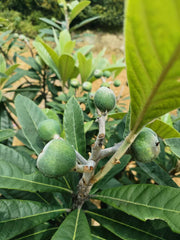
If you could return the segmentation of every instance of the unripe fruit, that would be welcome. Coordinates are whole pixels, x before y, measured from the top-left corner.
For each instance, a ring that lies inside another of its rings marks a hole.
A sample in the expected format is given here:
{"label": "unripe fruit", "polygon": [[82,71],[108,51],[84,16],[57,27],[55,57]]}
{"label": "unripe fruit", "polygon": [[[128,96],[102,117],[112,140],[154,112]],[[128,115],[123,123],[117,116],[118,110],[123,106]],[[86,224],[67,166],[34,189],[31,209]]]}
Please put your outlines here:
{"label": "unripe fruit", "polygon": [[113,84],[115,87],[119,87],[121,84],[120,79],[119,81],[118,79],[114,81]]}
{"label": "unripe fruit", "polygon": [[87,81],[83,83],[82,86],[83,90],[89,92],[91,91],[92,87],[92,83]]}
{"label": "unripe fruit", "polygon": [[106,70],[106,71],[103,72],[103,76],[107,78],[109,78],[111,76],[111,72]]}
{"label": "unripe fruit", "polygon": [[100,78],[104,75],[103,74],[102,70],[98,69],[97,68],[94,72],[94,77],[96,78]]}
{"label": "unripe fruit", "polygon": [[60,125],[56,120],[52,119],[48,119],[46,120],[45,120],[39,123],[38,128],[38,133],[41,138],[45,141],[49,141],[55,137],[59,135],[60,135],[61,132]]}
{"label": "unripe fruit", "polygon": [[74,78],[70,80],[70,85],[74,88],[78,88],[79,86],[79,81],[75,78]]}
{"label": "unripe fruit", "polygon": [[146,128],[142,129],[138,136],[136,138],[131,147],[132,153],[136,160],[142,162],[146,163],[151,161],[153,160],[159,155],[160,149],[159,141],[157,136],[155,132],[151,129],[144,127]]}
{"label": "unripe fruit", "polygon": [[101,87],[105,87],[110,88],[110,83],[108,82],[103,82],[101,85]]}
{"label": "unripe fruit", "polygon": [[43,149],[42,153],[39,154],[37,161],[37,166],[40,171],[45,175],[51,177],[59,177],[64,175],[67,173],[75,166],[76,162],[76,154],[72,146],[63,140],[61,139],[53,139],[45,145],[44,149]]}
{"label": "unripe fruit", "polygon": [[97,108],[102,112],[110,111],[114,108],[116,101],[115,95],[113,91],[110,89],[106,87],[100,87],[95,94],[94,98],[94,102]]}

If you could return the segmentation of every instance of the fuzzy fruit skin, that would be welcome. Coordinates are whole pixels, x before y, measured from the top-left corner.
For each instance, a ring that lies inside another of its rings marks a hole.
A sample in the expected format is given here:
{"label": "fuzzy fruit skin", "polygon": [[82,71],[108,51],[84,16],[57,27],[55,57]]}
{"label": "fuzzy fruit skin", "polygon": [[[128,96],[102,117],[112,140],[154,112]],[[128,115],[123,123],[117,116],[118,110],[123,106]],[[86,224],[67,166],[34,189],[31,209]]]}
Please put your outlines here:
{"label": "fuzzy fruit skin", "polygon": [[46,176],[51,177],[57,177],[65,175],[67,173],[75,166],[76,162],[76,156],[75,152],[73,148],[70,144],[65,141],[61,139],[54,139],[52,140],[46,144],[43,150],[39,155],[37,161],[37,166],[40,171]]}
{"label": "fuzzy fruit skin", "polygon": [[116,103],[116,98],[114,92],[110,89],[106,87],[100,87],[96,92],[94,98],[94,102],[97,108],[102,112],[111,111],[114,107]]}
{"label": "fuzzy fruit skin", "polygon": [[45,120],[39,123],[38,128],[38,133],[41,138],[45,141],[49,141],[54,138],[55,135],[60,135],[61,132],[60,125],[56,120],[52,119],[48,119],[46,120]]}
{"label": "fuzzy fruit skin", "polygon": [[131,148],[133,155],[137,161],[143,162],[145,163],[153,161],[159,154],[160,150],[160,147],[158,138],[155,132],[151,129],[144,127],[146,128],[142,129],[138,136],[136,138],[131,147]]}
{"label": "fuzzy fruit skin", "polygon": [[91,91],[92,87],[92,83],[87,81],[85,81],[82,85],[83,90],[89,92]]}
{"label": "fuzzy fruit skin", "polygon": [[106,70],[106,71],[103,72],[103,76],[107,78],[109,78],[111,76],[111,72]]}
{"label": "fuzzy fruit skin", "polygon": [[114,81],[113,84],[115,87],[119,87],[121,84],[120,79],[119,81],[118,79]]}
{"label": "fuzzy fruit skin", "polygon": [[79,81],[75,78],[74,78],[70,80],[70,83],[71,87],[76,88],[80,87],[79,86]]}
{"label": "fuzzy fruit skin", "polygon": [[103,75],[103,71],[99,69],[96,69],[94,72],[94,77],[97,78],[101,78]]}

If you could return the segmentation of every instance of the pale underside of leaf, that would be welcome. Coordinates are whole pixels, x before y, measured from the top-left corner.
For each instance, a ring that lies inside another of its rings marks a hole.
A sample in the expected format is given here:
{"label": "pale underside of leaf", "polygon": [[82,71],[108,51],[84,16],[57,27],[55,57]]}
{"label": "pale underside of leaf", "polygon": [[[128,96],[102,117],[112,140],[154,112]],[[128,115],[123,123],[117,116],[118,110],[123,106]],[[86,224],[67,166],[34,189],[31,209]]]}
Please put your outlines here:
{"label": "pale underside of leaf", "polygon": [[[165,0],[165,2],[159,1],[149,1],[138,0],[136,1],[127,1],[125,29],[126,44],[126,55],[127,73],[130,90],[131,102],[131,128],[136,134],[142,127],[156,118],[180,106],[180,80],[179,82],[180,74],[179,68],[180,62],[180,34],[179,32],[180,20],[178,12],[180,9],[180,3],[176,0],[171,1]],[[166,17],[168,13],[169,18]]]}

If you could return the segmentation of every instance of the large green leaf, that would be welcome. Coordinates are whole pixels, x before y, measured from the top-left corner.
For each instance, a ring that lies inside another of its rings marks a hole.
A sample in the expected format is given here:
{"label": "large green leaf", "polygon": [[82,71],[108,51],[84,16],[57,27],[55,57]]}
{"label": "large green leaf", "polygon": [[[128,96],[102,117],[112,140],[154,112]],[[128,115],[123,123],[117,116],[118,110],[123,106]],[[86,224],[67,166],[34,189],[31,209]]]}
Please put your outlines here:
{"label": "large green leaf", "polygon": [[86,217],[84,213],[81,209],[77,209],[70,213],[68,216],[61,225],[57,231],[52,238],[52,240],[71,240],[69,239],[78,240],[91,240],[91,236],[89,226]]}
{"label": "large green leaf", "polygon": [[180,233],[180,193],[179,189],[165,186],[152,185],[144,184],[139,184],[137,185],[129,185],[110,189],[102,191],[99,195],[94,195],[94,199],[95,198],[99,199],[108,204],[125,212],[130,215],[132,215],[144,221],[148,219],[159,219],[163,220],[168,223],[171,229],[175,232]]}
{"label": "large green leaf", "polygon": [[104,209],[100,210],[88,211],[85,212],[102,225],[100,226],[102,226],[122,239],[129,240],[138,240],[142,239],[149,240],[168,240],[170,239],[177,240],[179,239],[179,235],[172,232],[168,227],[166,223],[159,220],[143,222],[134,217],[130,216],[129,215],[117,210],[113,209],[109,209],[103,210]]}
{"label": "large green leaf", "polygon": [[88,1],[83,1],[79,3],[72,9],[72,10],[70,14],[69,21],[70,22],[72,22],[73,19],[87,6],[92,2]]}
{"label": "large green leaf", "polygon": [[38,154],[41,152],[44,146],[44,145],[38,134],[37,128],[38,130],[38,124],[42,121],[46,119],[47,119],[47,117],[35,103],[28,98],[21,95],[17,95],[17,97],[15,99],[15,105],[18,118],[19,121],[21,125],[24,135],[34,151]]}
{"label": "large green leaf", "polygon": [[75,62],[72,56],[68,54],[62,54],[60,58],[59,59],[59,63],[58,68],[61,78],[61,79],[63,82],[64,83],[68,81],[68,79],[73,78],[74,76],[75,66]]}
{"label": "large green leaf", "polygon": [[21,169],[24,173],[29,174],[36,170],[35,165],[35,160],[33,159],[28,159],[26,158],[22,155],[13,149],[9,147],[2,144],[0,144],[0,160],[3,160],[9,162],[13,164],[16,164],[17,167]]}
{"label": "large green leaf", "polygon": [[146,126],[148,127],[155,131],[159,137],[163,138],[161,139],[176,138],[180,138],[180,133],[174,128],[168,124],[158,119],[156,119],[156,120]]}
{"label": "large green leaf", "polygon": [[59,207],[51,205],[47,205],[37,202],[35,202],[27,200],[7,200],[1,199],[0,202],[0,210],[1,214],[0,225],[0,240],[7,240],[27,230],[36,226],[53,218],[57,217],[61,214],[68,211],[67,209],[59,209]]}
{"label": "large green leaf", "polygon": [[0,130],[0,142],[1,142],[9,138],[14,136],[15,135],[15,131],[11,129],[3,129],[5,130]]}
{"label": "large green leaf", "polygon": [[71,97],[67,104],[66,103],[66,108],[64,114],[64,129],[66,138],[70,144],[72,144],[77,151],[83,155],[85,155],[86,143],[85,139],[84,126],[84,119],[82,110],[79,105],[77,101],[74,97]]}
{"label": "large green leaf", "polygon": [[1,165],[0,172],[0,188],[5,189],[11,189],[24,191],[35,192],[39,191],[40,192],[52,192],[65,191],[70,193],[72,192],[71,190],[66,188],[65,183],[62,183],[54,179],[53,179],[46,177],[39,172],[37,171],[30,174],[26,174],[19,168],[14,164],[8,161],[4,160],[0,160],[0,167]]}
{"label": "large green leaf", "polygon": [[157,164],[154,162],[145,163],[141,162],[138,162],[138,164],[142,170],[148,174],[154,181],[160,185],[162,185],[174,187],[178,187],[176,183],[172,180],[171,176],[162,168]]}
{"label": "large green leaf", "polygon": [[180,30],[179,32],[180,20],[179,16],[180,8],[180,0],[163,0],[165,1],[140,0],[134,1],[128,0],[126,7],[125,32],[126,60],[128,81],[130,90],[131,102],[131,129],[136,133],[145,125],[154,119],[180,106],[180,82],[178,79],[180,76]]}

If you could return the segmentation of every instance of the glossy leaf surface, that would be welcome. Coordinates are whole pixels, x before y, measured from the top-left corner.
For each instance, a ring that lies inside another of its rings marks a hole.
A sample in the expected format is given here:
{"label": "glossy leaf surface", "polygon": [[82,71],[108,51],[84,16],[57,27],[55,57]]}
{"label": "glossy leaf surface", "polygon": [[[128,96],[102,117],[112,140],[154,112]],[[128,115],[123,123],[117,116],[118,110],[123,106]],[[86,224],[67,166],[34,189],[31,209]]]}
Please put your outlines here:
{"label": "glossy leaf surface", "polygon": [[89,227],[88,222],[85,215],[83,211],[79,209],[77,209],[70,213],[61,225],[57,231],[52,238],[52,240],[72,240],[70,239],[77,240],[91,240],[91,236]]}
{"label": "glossy leaf surface", "polygon": [[1,199],[0,202],[0,210],[1,214],[0,227],[1,236],[0,234],[0,240],[7,240],[35,226],[52,218],[54,218],[67,211],[67,209],[60,209],[56,206],[51,206],[47,205],[37,202],[22,200],[9,200]]}
{"label": "glossy leaf surface", "polygon": [[65,134],[66,138],[70,144],[72,144],[77,151],[83,155],[85,154],[85,150],[86,146],[84,130],[84,118],[82,110],[79,105],[77,101],[74,97],[71,97],[71,98],[66,105],[66,107],[64,115],[64,126]]}
{"label": "glossy leaf surface", "polygon": [[20,122],[24,135],[34,151],[38,154],[42,151],[44,145],[38,134],[37,128],[38,130],[38,124],[42,121],[47,119],[47,117],[46,116],[36,104],[28,98],[21,95],[18,95],[15,100],[15,105],[19,122]]}
{"label": "glossy leaf surface", "polygon": [[100,195],[95,195],[95,197],[110,205],[123,211],[130,215],[132,215],[144,221],[148,219],[160,219],[166,221],[170,227],[174,232],[180,233],[180,193],[179,189],[165,186],[152,185],[144,184],[137,185],[129,185],[102,191]]}

